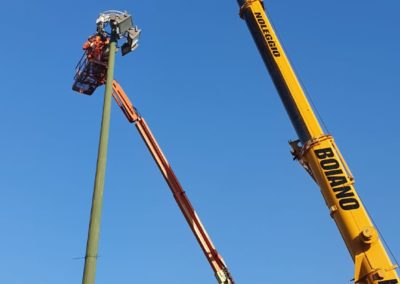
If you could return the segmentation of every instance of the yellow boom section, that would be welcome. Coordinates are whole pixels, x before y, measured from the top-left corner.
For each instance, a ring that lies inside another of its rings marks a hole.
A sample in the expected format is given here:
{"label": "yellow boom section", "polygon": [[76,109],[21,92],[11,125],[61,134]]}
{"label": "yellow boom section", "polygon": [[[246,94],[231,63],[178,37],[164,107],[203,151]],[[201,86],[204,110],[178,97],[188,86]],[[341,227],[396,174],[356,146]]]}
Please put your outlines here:
{"label": "yellow boom section", "polygon": [[333,218],[344,240],[352,258],[355,263],[355,270],[354,279],[355,283],[370,284],[395,284],[400,282],[396,270],[397,266],[393,265],[368,214],[354,188],[354,179],[332,137],[324,133],[311,107],[284,51],[272,26],[265,12],[262,0],[237,0],[241,8],[240,15],[246,22],[275,85],[300,140],[289,143],[292,147],[292,152],[295,157],[309,173],[319,186],[322,194]]}

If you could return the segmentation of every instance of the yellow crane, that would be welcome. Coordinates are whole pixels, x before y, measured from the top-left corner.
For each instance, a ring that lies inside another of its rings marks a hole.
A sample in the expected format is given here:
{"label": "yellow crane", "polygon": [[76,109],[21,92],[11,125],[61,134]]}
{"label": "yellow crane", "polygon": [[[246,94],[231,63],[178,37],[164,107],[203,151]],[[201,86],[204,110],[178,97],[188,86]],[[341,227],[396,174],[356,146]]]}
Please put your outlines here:
{"label": "yellow crane", "polygon": [[354,187],[354,178],[340,152],[331,135],[324,133],[310,105],[299,81],[292,67],[265,12],[262,0],[237,0],[240,6],[240,15],[246,22],[266,66],[270,74],[297,134],[299,139],[290,143],[293,155],[307,171],[319,186],[324,199],[355,264],[354,283],[371,284],[395,284],[400,282],[396,271],[397,265],[393,264],[381,240],[377,230],[374,226]]}

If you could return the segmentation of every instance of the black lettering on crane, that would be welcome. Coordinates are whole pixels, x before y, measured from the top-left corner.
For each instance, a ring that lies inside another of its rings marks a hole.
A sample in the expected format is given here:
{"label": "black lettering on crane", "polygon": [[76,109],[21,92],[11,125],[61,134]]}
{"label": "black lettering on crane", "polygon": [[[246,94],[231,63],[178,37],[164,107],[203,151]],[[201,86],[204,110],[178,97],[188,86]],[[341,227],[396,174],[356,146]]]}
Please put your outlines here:
{"label": "black lettering on crane", "polygon": [[340,199],[347,197],[351,197],[355,195],[354,194],[351,190],[353,189],[349,186],[343,186],[345,187],[333,188],[333,191],[337,193],[336,196],[339,200]]}
{"label": "black lettering on crane", "polygon": [[332,157],[334,156],[333,152],[331,148],[323,148],[321,149],[315,150],[314,152],[317,156],[320,159],[324,159],[328,157]]}
{"label": "black lettering on crane", "polygon": [[347,182],[347,178],[344,176],[329,176],[326,174],[324,175],[326,175],[329,182],[330,182],[330,185],[333,189],[333,187],[337,187],[337,186],[345,184]]}
{"label": "black lettering on crane", "polygon": [[339,168],[339,163],[336,159],[332,158],[328,159],[325,159],[320,162],[321,167],[325,170],[333,170]]}
{"label": "black lettering on crane", "polygon": [[359,204],[357,200],[358,199],[352,198],[344,198],[339,201],[340,207],[345,210],[351,210],[359,208]]}
{"label": "black lettering on crane", "polygon": [[254,14],[258,24],[263,34],[267,44],[270,50],[274,57],[280,57],[281,54],[276,46],[277,46],[275,41],[269,30],[263,17],[261,13],[258,12],[254,13]]}
{"label": "black lettering on crane", "polygon": [[354,189],[349,185],[345,185],[348,181],[347,177],[344,175],[344,171],[339,167],[341,167],[340,162],[336,158],[334,152],[331,147],[314,150],[314,153],[319,160],[319,163],[323,171],[326,178],[329,182],[331,189],[334,193],[339,203],[341,209],[346,210],[352,210],[357,209],[361,206],[354,192]]}

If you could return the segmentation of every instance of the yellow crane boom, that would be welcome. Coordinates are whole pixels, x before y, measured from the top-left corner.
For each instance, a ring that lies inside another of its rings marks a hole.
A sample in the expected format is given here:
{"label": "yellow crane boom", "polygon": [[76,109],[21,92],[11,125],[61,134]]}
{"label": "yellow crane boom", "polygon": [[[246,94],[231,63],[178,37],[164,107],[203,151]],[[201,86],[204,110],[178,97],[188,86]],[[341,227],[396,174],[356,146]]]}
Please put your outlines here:
{"label": "yellow crane boom", "polygon": [[397,266],[393,264],[373,224],[354,187],[354,179],[331,135],[324,133],[308,101],[292,67],[265,12],[262,0],[237,0],[241,8],[240,15],[246,22],[275,85],[292,123],[298,135],[299,140],[291,142],[293,155],[309,173],[320,188],[331,215],[341,234],[355,264],[354,283],[371,284],[395,284],[400,282],[396,270]]}

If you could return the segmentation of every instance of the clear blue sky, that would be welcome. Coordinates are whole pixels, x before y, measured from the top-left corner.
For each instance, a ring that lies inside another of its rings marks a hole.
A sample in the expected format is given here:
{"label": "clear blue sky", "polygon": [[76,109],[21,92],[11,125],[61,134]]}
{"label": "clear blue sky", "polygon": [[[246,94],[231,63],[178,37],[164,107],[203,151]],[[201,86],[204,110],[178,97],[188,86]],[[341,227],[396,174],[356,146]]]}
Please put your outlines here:
{"label": "clear blue sky", "polygon": [[[133,53],[117,59],[116,76],[149,124],[219,251],[227,263],[237,283],[347,283],[353,276],[353,265],[317,187],[298,164],[292,161],[287,140],[297,138],[245,24],[238,16],[236,0],[214,1],[28,1],[14,0],[2,4],[3,39],[0,46],[2,93],[0,120],[2,135],[0,142],[0,282],[10,284],[68,284],[81,282],[86,240],[97,152],[103,92],[102,87],[90,98],[71,91],[75,65],[81,55],[81,45],[95,29],[95,21],[99,12],[110,9],[126,10],[133,14],[136,23],[143,31],[139,48]],[[288,1],[266,0],[265,4],[289,56],[329,129],[334,136],[356,178],[358,191],[395,254],[400,259],[399,198],[399,111],[400,103],[398,82],[400,76],[399,1]],[[97,284],[116,283],[185,283],[200,284],[216,282],[211,270],[155,165],[135,129],[113,105],[97,279]]]}

